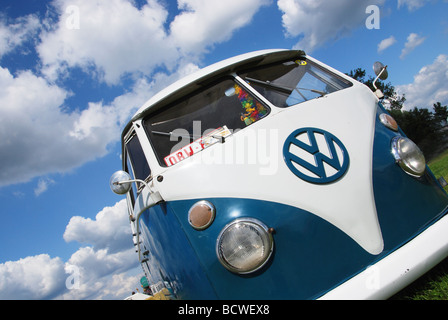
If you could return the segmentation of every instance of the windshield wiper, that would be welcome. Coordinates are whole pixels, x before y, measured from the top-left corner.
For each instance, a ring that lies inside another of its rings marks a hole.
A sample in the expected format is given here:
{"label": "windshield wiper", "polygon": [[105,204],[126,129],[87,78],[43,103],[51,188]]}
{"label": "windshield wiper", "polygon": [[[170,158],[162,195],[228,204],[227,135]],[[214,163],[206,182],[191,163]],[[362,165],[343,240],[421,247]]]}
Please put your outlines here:
{"label": "windshield wiper", "polygon": [[[184,137],[188,138],[192,140],[197,139],[203,138],[205,137],[191,134],[184,134],[173,132],[167,132],[155,131],[151,131],[151,133],[161,135],[167,136],[172,137],[170,136],[179,137]],[[211,135],[211,137],[217,139],[220,143],[224,143],[225,141],[225,137],[218,135]]]}
{"label": "windshield wiper", "polygon": [[294,91],[294,88],[291,88],[286,86],[278,85],[274,84],[269,81],[265,81],[252,78],[248,77],[245,77],[244,79],[250,82],[251,82],[266,86],[285,93],[290,94]]}
{"label": "windshield wiper", "polygon": [[172,132],[167,132],[155,131],[151,131],[151,133],[159,135],[169,136],[169,137],[173,136],[178,137],[184,137],[188,138],[193,139],[201,138],[201,136],[199,136],[191,134],[184,134]]}
{"label": "windshield wiper", "polygon": [[287,94],[291,94],[294,90],[298,92],[305,100],[308,100],[300,93],[299,89],[301,90],[305,90],[313,92],[318,94],[322,97],[326,95],[326,92],[321,91],[319,90],[304,88],[298,88],[300,87],[293,88],[282,85],[280,85],[274,84],[269,81],[265,81],[252,78],[248,77],[243,78],[250,82],[251,82],[266,86],[276,90]]}

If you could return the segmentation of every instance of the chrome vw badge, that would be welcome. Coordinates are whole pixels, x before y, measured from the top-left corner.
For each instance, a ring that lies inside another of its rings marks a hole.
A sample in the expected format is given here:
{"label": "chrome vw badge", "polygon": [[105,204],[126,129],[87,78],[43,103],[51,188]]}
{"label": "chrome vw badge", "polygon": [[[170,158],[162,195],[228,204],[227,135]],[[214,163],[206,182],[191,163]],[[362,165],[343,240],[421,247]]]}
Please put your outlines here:
{"label": "chrome vw badge", "polygon": [[321,129],[313,128],[302,128],[294,131],[285,141],[283,149],[284,160],[289,169],[298,177],[308,182],[319,184],[325,184],[333,182],[342,177],[346,172],[349,166],[349,156],[345,147],[339,139],[332,134]]}

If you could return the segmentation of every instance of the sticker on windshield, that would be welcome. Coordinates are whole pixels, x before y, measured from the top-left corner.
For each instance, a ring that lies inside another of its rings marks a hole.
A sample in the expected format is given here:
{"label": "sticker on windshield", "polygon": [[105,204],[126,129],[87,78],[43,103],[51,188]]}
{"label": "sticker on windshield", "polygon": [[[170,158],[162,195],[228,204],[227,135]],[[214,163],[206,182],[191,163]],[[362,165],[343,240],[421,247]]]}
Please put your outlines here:
{"label": "sticker on windshield", "polygon": [[187,158],[218,142],[224,142],[225,138],[231,135],[230,131],[225,125],[196,140],[190,144],[176,151],[169,155],[164,158],[165,163],[168,167],[173,165]]}
{"label": "sticker on windshield", "polygon": [[261,103],[257,101],[250,95],[241,87],[238,85],[234,85],[234,91],[238,96],[238,98],[242,106],[243,111],[240,115],[241,121],[245,123],[246,126],[251,124],[257,121],[265,116],[268,112],[267,108],[264,107]]}

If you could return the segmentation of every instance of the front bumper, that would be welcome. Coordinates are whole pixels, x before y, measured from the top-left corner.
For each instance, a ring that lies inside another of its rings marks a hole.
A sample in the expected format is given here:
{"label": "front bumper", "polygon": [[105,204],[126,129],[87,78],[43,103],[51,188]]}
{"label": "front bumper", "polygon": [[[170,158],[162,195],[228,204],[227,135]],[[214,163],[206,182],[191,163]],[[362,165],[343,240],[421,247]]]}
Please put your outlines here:
{"label": "front bumper", "polygon": [[350,300],[385,299],[390,297],[413,282],[448,256],[448,215],[445,214],[439,221],[429,227],[415,238],[378,262],[367,268],[362,272],[327,293],[318,299],[324,300],[345,299]]}

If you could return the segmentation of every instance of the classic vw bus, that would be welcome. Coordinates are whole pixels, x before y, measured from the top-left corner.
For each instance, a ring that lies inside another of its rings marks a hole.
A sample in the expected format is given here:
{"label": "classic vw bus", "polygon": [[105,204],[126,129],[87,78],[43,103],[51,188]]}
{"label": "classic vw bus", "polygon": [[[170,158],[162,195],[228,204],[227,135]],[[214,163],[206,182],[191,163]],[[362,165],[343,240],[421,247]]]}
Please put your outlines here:
{"label": "classic vw bus", "polygon": [[[171,299],[376,299],[389,297],[413,281],[448,255],[448,197],[426,165],[421,151],[400,129],[381,103],[381,92],[374,93],[366,86],[306,55],[302,50],[268,50],[245,54],[209,66],[169,86],[145,103],[126,126],[122,135],[123,169],[112,176],[110,183],[116,193],[126,195],[136,251],[154,294],[164,292]],[[376,73],[384,80],[387,70],[381,64]]]}

